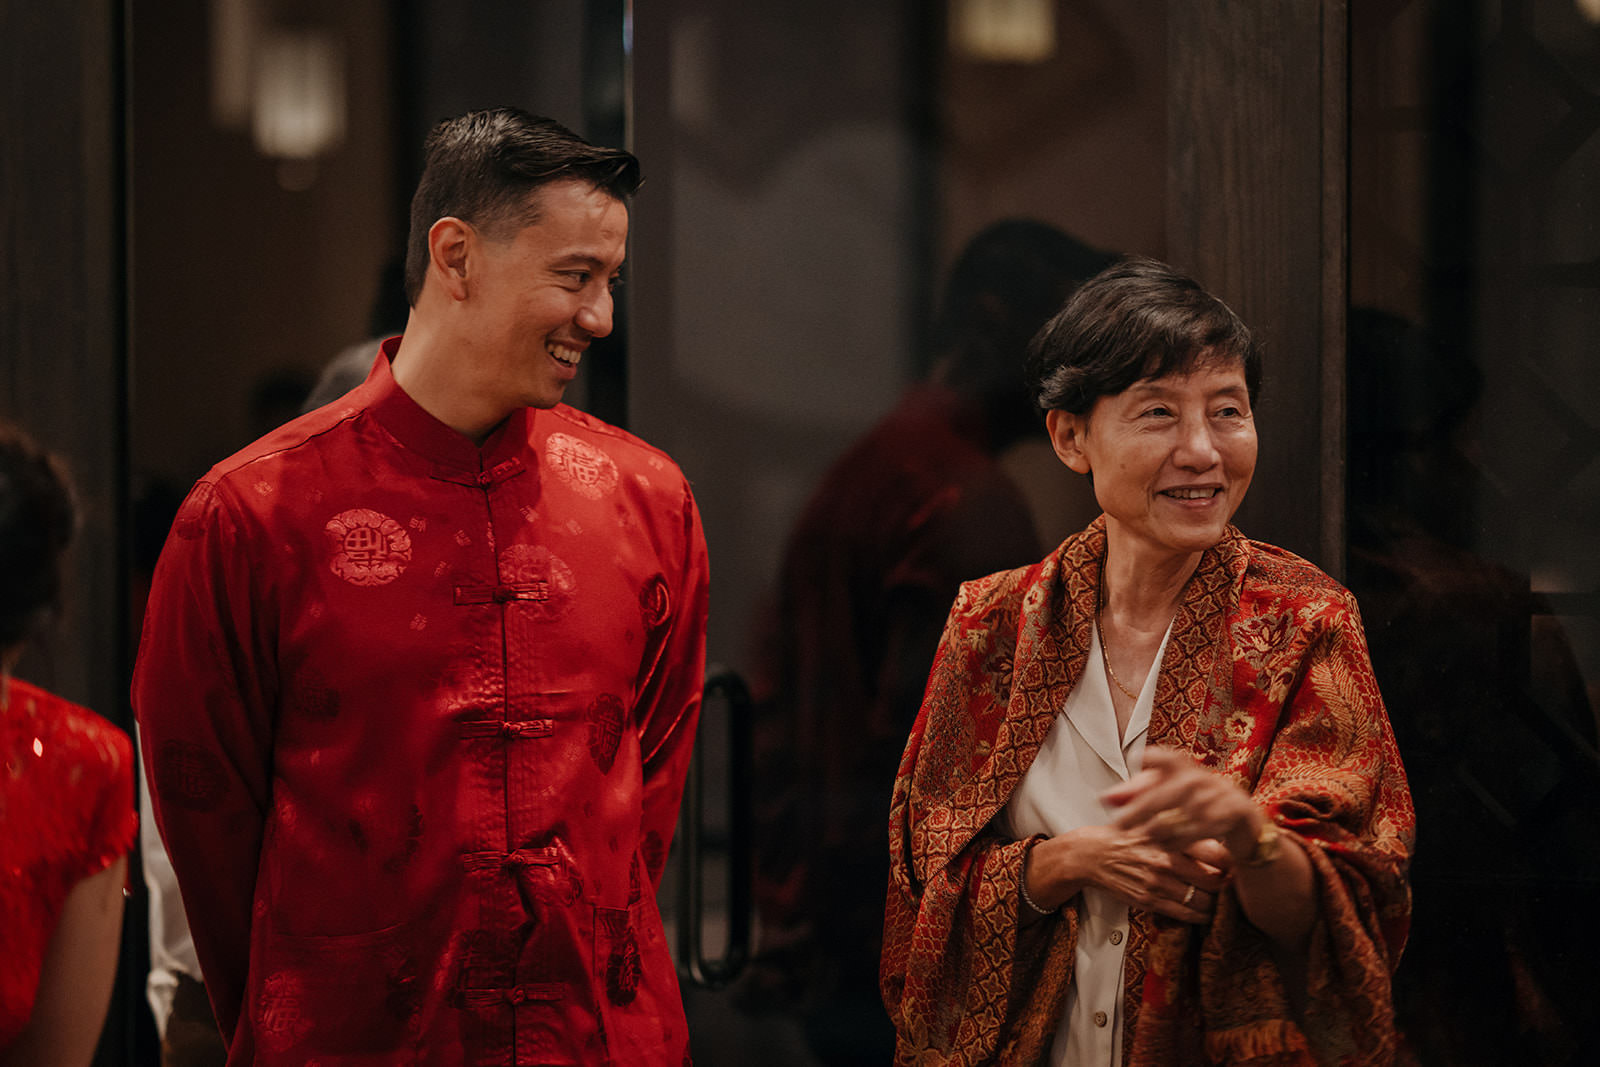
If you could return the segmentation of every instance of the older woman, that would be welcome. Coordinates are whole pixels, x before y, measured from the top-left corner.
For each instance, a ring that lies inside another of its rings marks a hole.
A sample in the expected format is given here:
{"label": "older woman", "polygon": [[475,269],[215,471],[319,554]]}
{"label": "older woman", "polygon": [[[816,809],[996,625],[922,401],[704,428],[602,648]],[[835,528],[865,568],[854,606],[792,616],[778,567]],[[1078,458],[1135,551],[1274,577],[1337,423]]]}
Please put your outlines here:
{"label": "older woman", "polygon": [[132,748],[128,737],[109,722],[11,675],[26,642],[55,609],[61,578],[61,557],[73,531],[75,511],[67,485],[55,462],[19,430],[0,420],[0,1066],[90,1064],[111,997],[119,944],[128,854],[136,831]]}
{"label": "older woman", "polygon": [[1413,811],[1352,596],[1305,560],[1243,536],[1229,524],[1250,483],[1258,449],[1252,413],[1261,371],[1252,335],[1224,304],[1166,265],[1135,259],[1118,264],[1084,285],[1033,342],[1030,370],[1056,452],[1070,469],[1090,476],[1103,515],[1038,564],[965,584],[953,607],[895,786],[891,815],[892,866],[881,980],[903,1064],[1383,1064],[1397,1056],[1389,982],[1406,934]]}

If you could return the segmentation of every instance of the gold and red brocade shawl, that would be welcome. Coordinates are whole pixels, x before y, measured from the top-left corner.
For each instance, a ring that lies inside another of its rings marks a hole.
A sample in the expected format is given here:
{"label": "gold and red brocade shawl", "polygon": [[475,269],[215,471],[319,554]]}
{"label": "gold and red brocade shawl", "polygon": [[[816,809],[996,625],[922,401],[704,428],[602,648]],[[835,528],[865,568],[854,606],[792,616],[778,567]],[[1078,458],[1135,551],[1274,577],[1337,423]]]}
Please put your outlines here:
{"label": "gold and red brocade shawl", "polygon": [[[1124,1058],[1129,1064],[1384,1064],[1398,1055],[1389,980],[1405,940],[1411,902],[1405,875],[1413,840],[1414,815],[1402,765],[1372,672],[1355,602],[1345,589],[1293,554],[1245,538],[1232,527],[1203,557],[1183,596],[1160,668],[1148,743],[1184,749],[1206,766],[1237,781],[1302,844],[1314,867],[1318,913],[1308,952],[1305,1010],[1297,1019],[1266,937],[1245,919],[1234,894],[1224,891],[1212,924],[1198,928],[1133,908],[1125,963]],[[1006,841],[989,825],[1021,781],[1086,664],[1105,542],[1103,517],[1040,563],[963,585],[950,615],[895,785],[890,818],[891,864],[881,990],[898,1032],[897,1064],[1035,1064],[1047,1057],[1072,978],[1079,901],[1019,932],[1017,883],[1027,842]]]}

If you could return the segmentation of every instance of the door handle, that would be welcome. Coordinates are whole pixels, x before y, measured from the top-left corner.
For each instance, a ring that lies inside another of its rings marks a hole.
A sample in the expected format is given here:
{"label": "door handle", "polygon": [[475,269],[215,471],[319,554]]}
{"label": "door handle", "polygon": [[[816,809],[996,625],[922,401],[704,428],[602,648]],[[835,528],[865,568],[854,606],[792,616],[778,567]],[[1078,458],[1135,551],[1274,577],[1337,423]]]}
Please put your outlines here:
{"label": "door handle", "polygon": [[739,674],[729,668],[710,667],[703,691],[702,719],[715,698],[726,702],[727,718],[727,940],[720,957],[707,958],[703,943],[707,904],[704,881],[707,840],[705,794],[707,733],[699,731],[685,784],[685,797],[679,835],[682,859],[678,869],[678,951],[680,974],[701,988],[720,989],[732,982],[742,971],[750,955],[752,918],[751,765],[751,701],[747,685]]}

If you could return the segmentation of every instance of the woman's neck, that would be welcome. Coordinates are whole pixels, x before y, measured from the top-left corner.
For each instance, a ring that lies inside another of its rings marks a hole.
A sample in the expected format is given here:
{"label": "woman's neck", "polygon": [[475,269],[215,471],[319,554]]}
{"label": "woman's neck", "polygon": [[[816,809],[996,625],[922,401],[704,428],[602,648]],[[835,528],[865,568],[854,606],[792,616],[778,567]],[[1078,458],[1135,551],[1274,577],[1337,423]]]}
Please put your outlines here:
{"label": "woman's neck", "polygon": [[1188,581],[1198,567],[1201,553],[1152,556],[1131,551],[1108,536],[1106,556],[1103,567],[1101,595],[1102,613],[1120,626],[1147,632],[1164,632],[1174,616]]}

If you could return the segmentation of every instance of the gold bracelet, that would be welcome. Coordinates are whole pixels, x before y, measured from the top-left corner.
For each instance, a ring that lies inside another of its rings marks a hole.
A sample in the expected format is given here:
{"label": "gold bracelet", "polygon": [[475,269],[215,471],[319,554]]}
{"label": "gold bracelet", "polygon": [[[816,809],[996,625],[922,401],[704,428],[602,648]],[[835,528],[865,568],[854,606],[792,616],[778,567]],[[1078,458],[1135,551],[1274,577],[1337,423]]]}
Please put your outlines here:
{"label": "gold bracelet", "polygon": [[1255,845],[1251,855],[1240,862],[1242,866],[1250,868],[1261,868],[1269,865],[1278,857],[1282,845],[1280,828],[1268,818],[1256,838]]}

